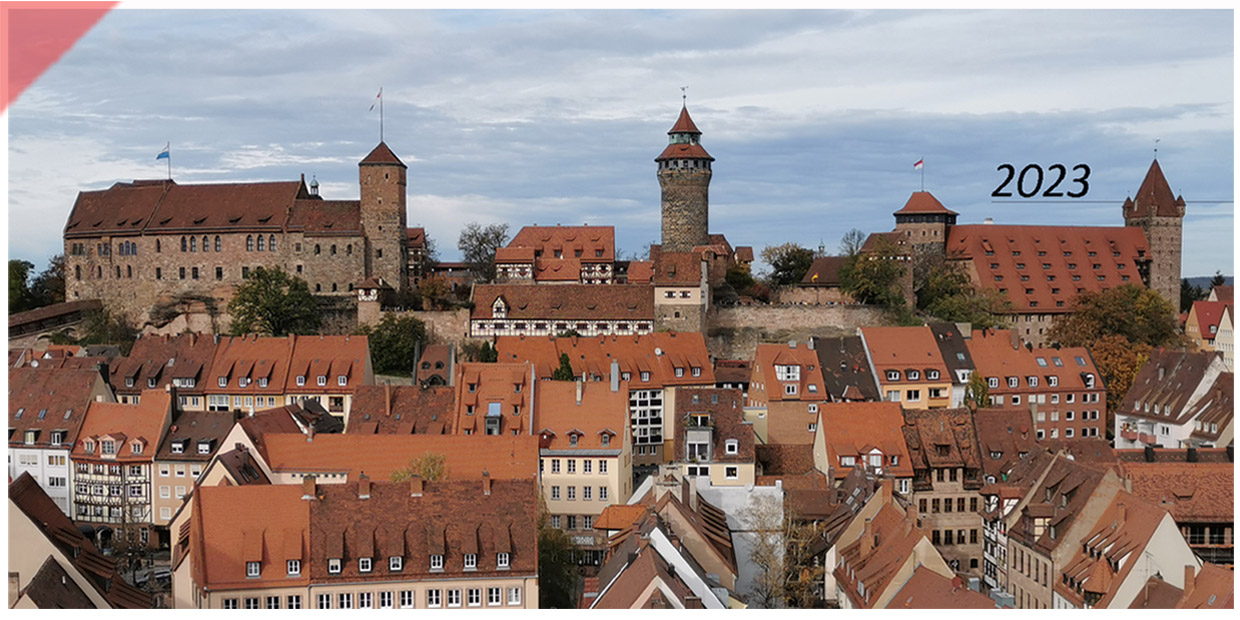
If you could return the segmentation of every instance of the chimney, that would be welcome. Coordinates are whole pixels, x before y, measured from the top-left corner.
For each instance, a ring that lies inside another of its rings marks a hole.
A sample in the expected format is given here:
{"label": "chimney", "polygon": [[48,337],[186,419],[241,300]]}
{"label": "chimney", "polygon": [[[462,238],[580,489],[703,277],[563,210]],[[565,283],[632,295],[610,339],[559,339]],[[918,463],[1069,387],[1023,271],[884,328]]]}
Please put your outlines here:
{"label": "chimney", "polygon": [[575,381],[576,395],[576,405],[580,406],[582,403],[582,399],[583,385],[582,381]]}
{"label": "chimney", "polygon": [[488,496],[491,495],[492,484],[492,480],[490,476],[488,471],[484,469],[482,473],[482,486],[484,494]]}
{"label": "chimney", "polygon": [[312,443],[315,435],[315,429],[313,425],[309,425],[307,429],[307,440],[306,438],[307,443]]}
{"label": "chimney", "polygon": [[684,604],[685,609],[704,609],[702,601],[700,597],[690,595],[685,597]]}
{"label": "chimney", "polygon": [[809,350],[814,350],[815,348],[815,340],[812,336],[811,338],[809,338],[806,345]]}
{"label": "chimney", "polygon": [[1199,459],[1198,453],[1196,447],[1191,446],[1186,449],[1186,461],[1189,463],[1197,463]]}
{"label": "chimney", "polygon": [[385,382],[384,388],[385,417],[390,418],[391,416],[391,389],[390,382]]}
{"label": "chimney", "polygon": [[1155,462],[1155,450],[1153,446],[1146,445],[1144,449],[1144,458],[1145,462],[1150,463]]}
{"label": "chimney", "polygon": [[866,518],[863,531],[860,540],[860,556],[865,557],[869,555],[873,549],[873,545],[874,539],[871,526],[872,518]]}
{"label": "chimney", "polygon": [[303,500],[316,500],[316,478],[312,475],[306,475],[302,479]]}
{"label": "chimney", "polygon": [[990,217],[985,217],[984,220],[983,224],[986,225],[993,225],[994,223],[994,219]]}
{"label": "chimney", "polygon": [[618,392],[619,388],[620,374],[618,362],[613,359],[610,366],[610,388],[612,392]]}
{"label": "chimney", "polygon": [[104,395],[100,394],[101,395],[96,395],[96,399],[95,397],[96,402],[100,402],[100,403],[104,402]]}
{"label": "chimney", "polygon": [[1013,327],[1008,329],[1010,341],[1010,343],[1013,349],[1018,349],[1020,346],[1020,340],[1017,328]]}
{"label": "chimney", "polygon": [[361,500],[369,499],[371,490],[371,480],[361,471],[358,481],[358,499]]}
{"label": "chimney", "polygon": [[788,345],[790,349],[795,349],[797,345],[797,341],[795,340],[788,340]]}
{"label": "chimney", "polygon": [[424,488],[423,481],[421,475],[414,475],[409,479],[410,493],[410,497],[422,497]]}
{"label": "chimney", "polygon": [[1186,601],[1191,594],[1194,588],[1194,582],[1196,571],[1196,566],[1189,564],[1184,567],[1183,599]]}

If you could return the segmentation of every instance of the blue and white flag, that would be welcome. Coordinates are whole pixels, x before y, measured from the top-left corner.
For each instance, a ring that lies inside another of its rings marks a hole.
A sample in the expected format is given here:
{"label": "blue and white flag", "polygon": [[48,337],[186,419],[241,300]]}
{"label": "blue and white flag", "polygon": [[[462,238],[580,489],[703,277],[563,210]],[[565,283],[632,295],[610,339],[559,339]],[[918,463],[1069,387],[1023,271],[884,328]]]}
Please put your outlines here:
{"label": "blue and white flag", "polygon": [[156,158],[157,160],[162,159],[170,159],[170,142],[164,149],[157,154]]}

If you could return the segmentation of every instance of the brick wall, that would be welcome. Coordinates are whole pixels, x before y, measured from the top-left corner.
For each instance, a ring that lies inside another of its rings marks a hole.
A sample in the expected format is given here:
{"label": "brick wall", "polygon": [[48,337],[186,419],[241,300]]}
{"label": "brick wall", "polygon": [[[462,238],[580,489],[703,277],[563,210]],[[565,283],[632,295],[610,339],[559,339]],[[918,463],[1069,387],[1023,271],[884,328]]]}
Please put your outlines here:
{"label": "brick wall", "polygon": [[856,327],[872,325],[886,325],[887,321],[882,309],[871,306],[772,305],[768,306],[745,306],[713,309],[708,317],[707,346],[712,356],[730,359],[752,359],[758,343],[767,342],[805,341],[810,336],[831,337],[856,334]]}
{"label": "brick wall", "polygon": [[687,252],[699,245],[705,245],[709,242],[708,227],[708,192],[712,171],[700,169],[665,169],[658,172],[662,198],[662,252]]}

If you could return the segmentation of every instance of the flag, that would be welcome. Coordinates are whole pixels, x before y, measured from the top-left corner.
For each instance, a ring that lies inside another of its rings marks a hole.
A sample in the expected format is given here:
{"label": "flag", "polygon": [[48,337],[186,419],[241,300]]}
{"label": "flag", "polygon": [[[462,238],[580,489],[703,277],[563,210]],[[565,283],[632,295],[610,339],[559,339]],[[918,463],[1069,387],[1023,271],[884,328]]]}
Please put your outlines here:
{"label": "flag", "polygon": [[817,278],[818,280],[819,275],[818,273],[814,273],[811,278],[811,282],[816,282]]}
{"label": "flag", "polygon": [[156,158],[157,160],[162,159],[170,159],[170,142],[164,149],[157,154]]}
{"label": "flag", "polygon": [[380,89],[378,94],[376,98],[376,102],[372,104],[368,111],[373,111],[376,105],[381,101],[382,89]]}
{"label": "flag", "polygon": [[918,170],[923,168],[924,161],[924,157],[923,159],[919,159],[913,166],[915,170]]}

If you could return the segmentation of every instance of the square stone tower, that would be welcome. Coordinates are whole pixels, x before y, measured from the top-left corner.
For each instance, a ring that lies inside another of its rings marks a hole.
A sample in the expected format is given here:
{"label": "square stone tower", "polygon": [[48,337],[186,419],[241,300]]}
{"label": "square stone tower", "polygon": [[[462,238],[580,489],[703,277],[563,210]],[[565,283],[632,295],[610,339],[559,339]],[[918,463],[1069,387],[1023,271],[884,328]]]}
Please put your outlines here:
{"label": "square stone tower", "polygon": [[1182,223],[1187,208],[1183,197],[1174,195],[1160,167],[1158,161],[1154,159],[1135,197],[1127,198],[1122,207],[1125,225],[1143,228],[1151,251],[1148,287],[1160,293],[1174,308],[1178,309],[1181,274],[1182,244]]}
{"label": "square stone tower", "polygon": [[366,238],[365,257],[365,273],[367,277],[377,277],[404,293],[408,285],[408,265],[406,237],[406,178],[407,168],[385,143],[381,142],[359,163],[360,207],[362,227]]}

